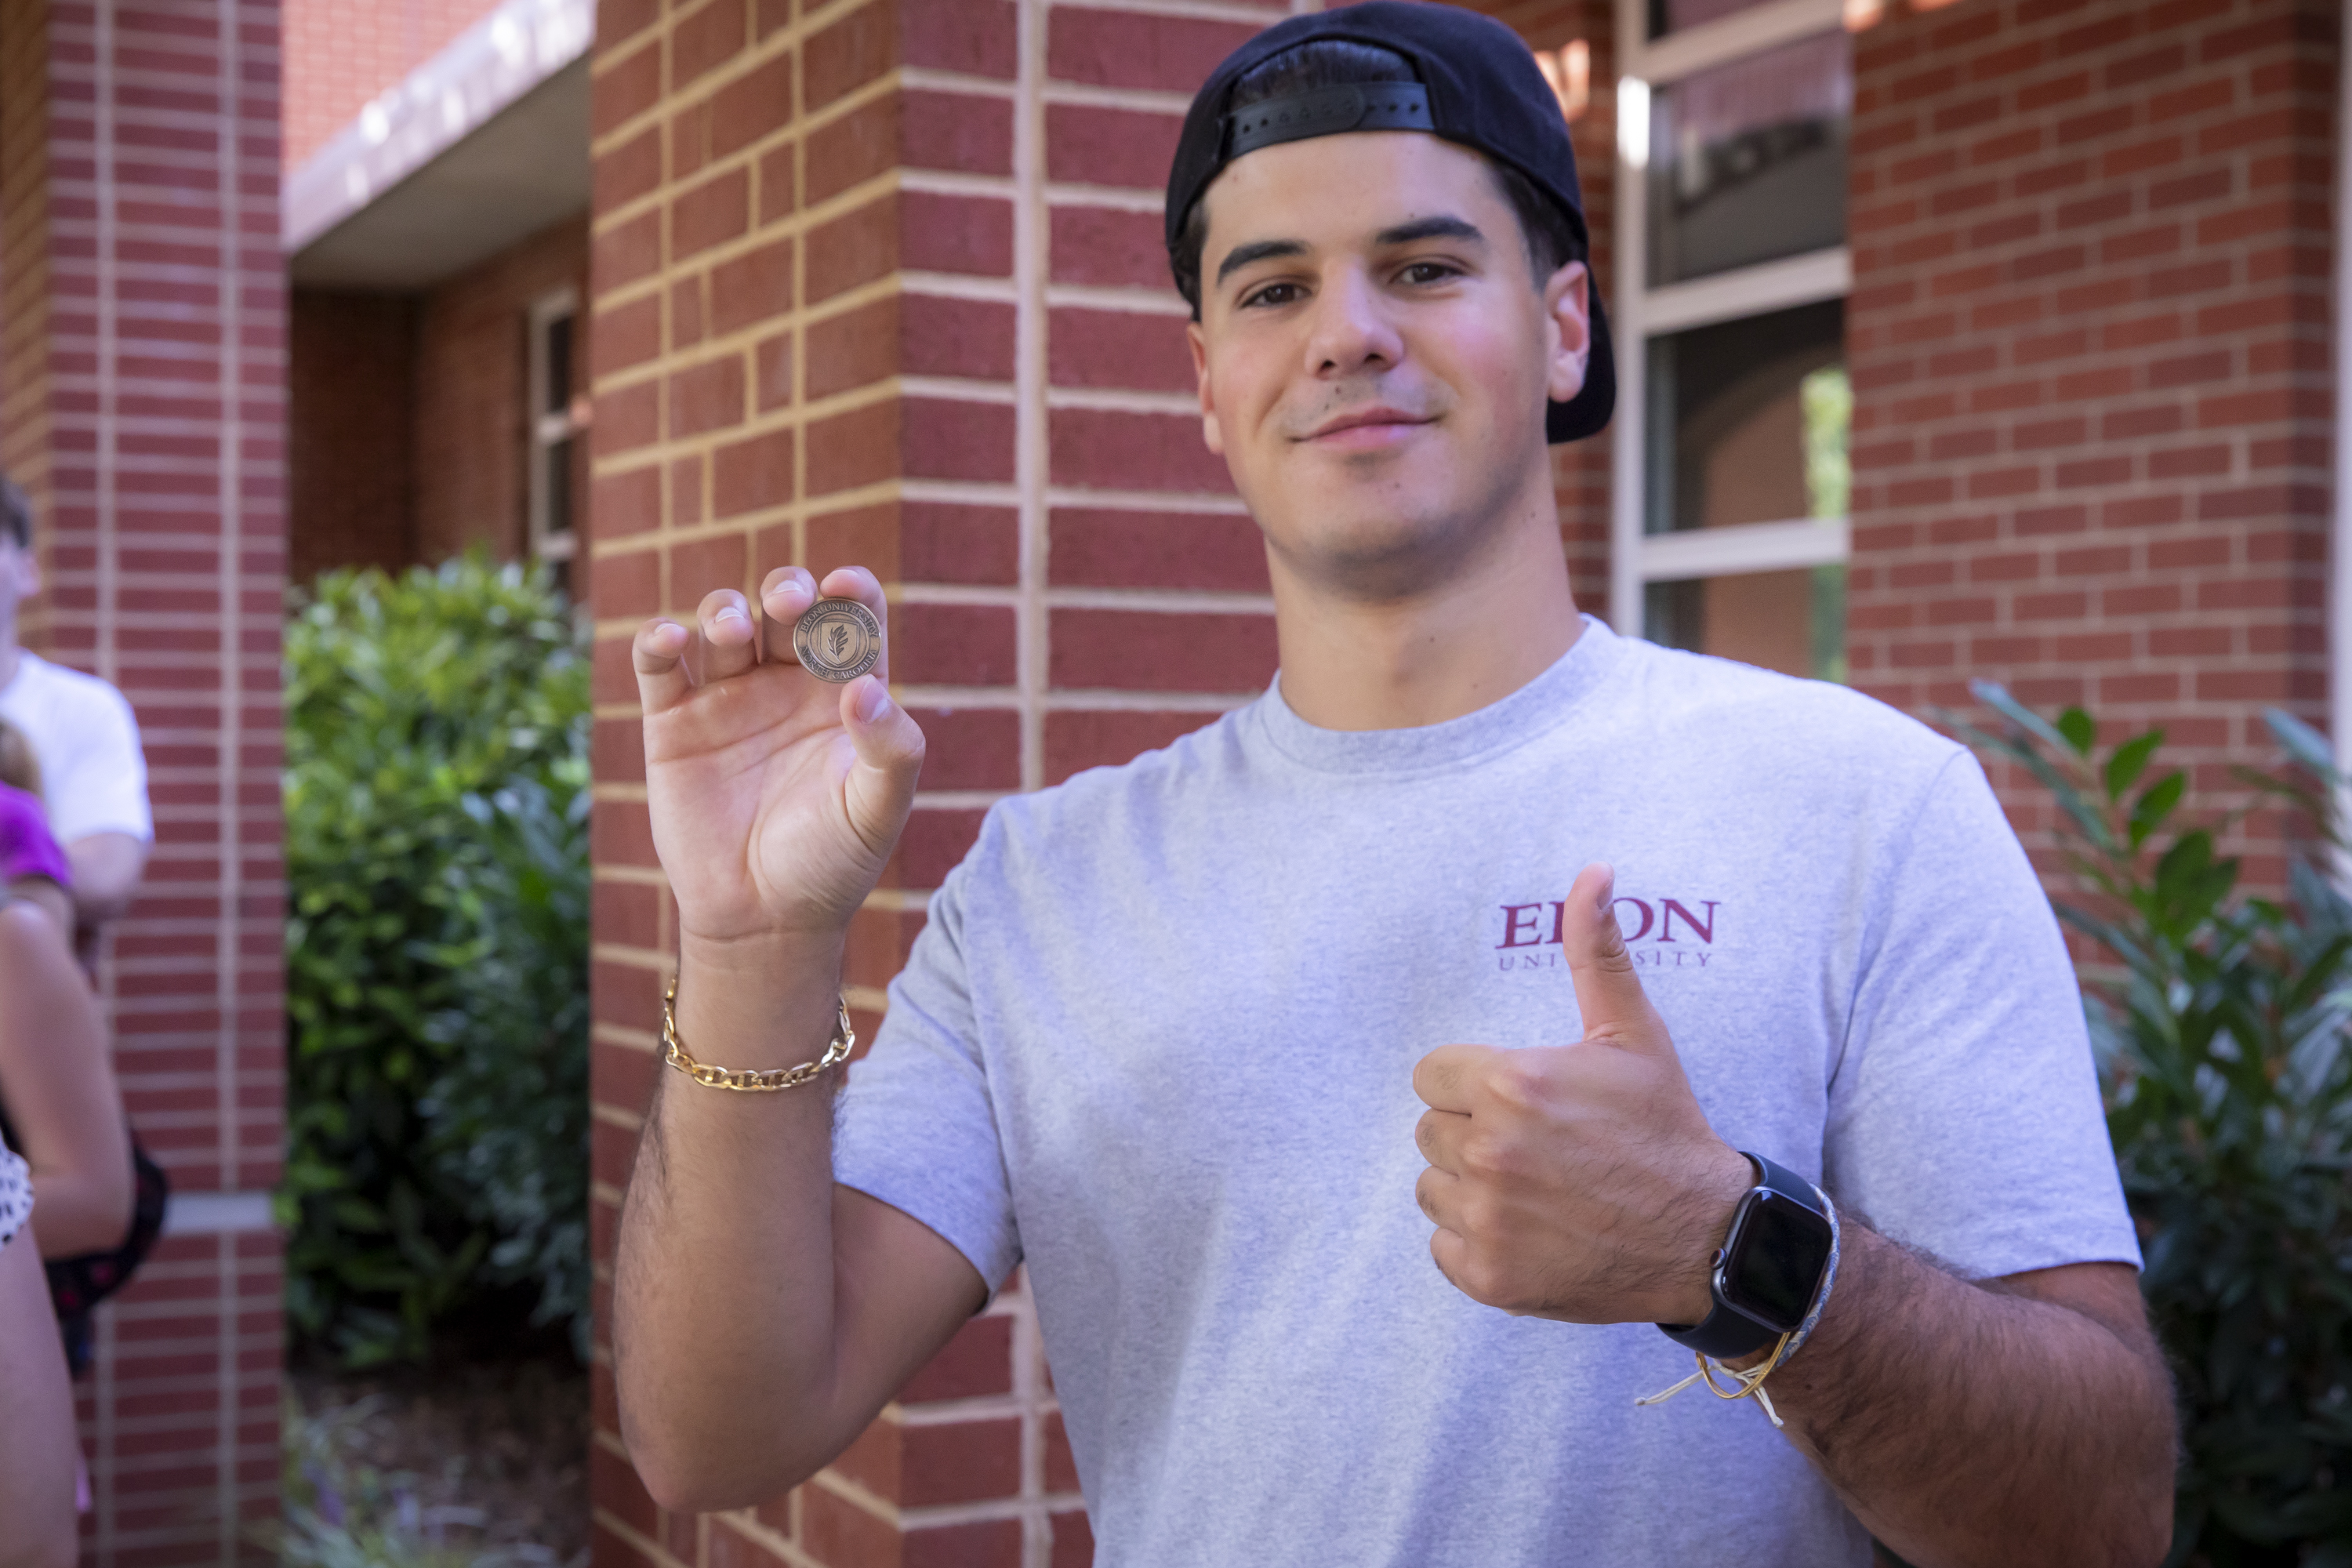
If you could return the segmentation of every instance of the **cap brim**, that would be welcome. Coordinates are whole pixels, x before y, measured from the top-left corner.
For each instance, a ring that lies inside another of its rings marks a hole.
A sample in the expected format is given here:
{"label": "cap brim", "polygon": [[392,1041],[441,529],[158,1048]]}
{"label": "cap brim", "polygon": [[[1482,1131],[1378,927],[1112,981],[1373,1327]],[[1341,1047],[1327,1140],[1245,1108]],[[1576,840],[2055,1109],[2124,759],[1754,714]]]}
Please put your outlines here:
{"label": "cap brim", "polygon": [[1547,433],[1549,444],[1562,444],[1596,434],[1609,425],[1617,395],[1612,338],[1603,305],[1596,290],[1590,295],[1591,347],[1583,386],[1573,399],[1548,405]]}

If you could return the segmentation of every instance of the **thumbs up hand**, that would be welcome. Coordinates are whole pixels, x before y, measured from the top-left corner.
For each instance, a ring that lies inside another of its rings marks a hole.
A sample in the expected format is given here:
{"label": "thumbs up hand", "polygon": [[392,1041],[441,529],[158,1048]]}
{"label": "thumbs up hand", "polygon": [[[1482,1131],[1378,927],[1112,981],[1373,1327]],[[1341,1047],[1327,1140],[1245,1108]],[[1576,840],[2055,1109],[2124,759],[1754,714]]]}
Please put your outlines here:
{"label": "thumbs up hand", "polygon": [[1481,1045],[1444,1045],[1413,1068],[1414,1090],[1431,1109],[1417,1122],[1416,1142],[1430,1166],[1416,1182],[1417,1202],[1437,1227],[1430,1246],[1439,1269],[1471,1299],[1517,1314],[1585,1322],[1644,1321],[1698,1323],[1710,1310],[1709,1258],[1724,1239],[1738,1198],[1754,1183],[1751,1164],[1716,1134],[1695,1100],[1664,1022],[1645,995],[1612,911],[1613,869],[1598,863],[1583,868],[1568,897],[1561,932],[1586,1035],[1577,1045],[1510,1050]]}

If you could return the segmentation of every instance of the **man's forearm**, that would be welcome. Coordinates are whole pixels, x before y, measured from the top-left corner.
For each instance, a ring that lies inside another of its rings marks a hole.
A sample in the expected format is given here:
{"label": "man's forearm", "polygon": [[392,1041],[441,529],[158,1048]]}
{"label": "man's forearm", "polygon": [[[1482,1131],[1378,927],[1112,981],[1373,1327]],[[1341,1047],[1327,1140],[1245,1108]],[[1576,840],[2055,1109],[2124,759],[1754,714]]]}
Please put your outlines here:
{"label": "man's forearm", "polygon": [[2169,1378],[2146,1329],[2032,1294],[2034,1277],[1979,1285],[1955,1277],[1847,1218],[1843,1256],[1830,1304],[1805,1350],[1766,1384],[1793,1438],[1874,1536],[1917,1568],[2110,1564],[2150,1568],[2163,1558],[2170,1536],[2174,1422]]}
{"label": "man's forearm", "polygon": [[[656,1089],[623,1210],[616,1256],[615,1357],[625,1437],[646,1482],[667,1506],[732,1506],[764,1496],[830,1455],[798,1456],[812,1412],[824,1405],[833,1375],[835,1294],[830,1132],[835,1077],[780,1092],[734,1092],[698,1085],[657,1064]],[[840,952],[829,949],[688,955],[682,960],[677,1006],[679,1037],[696,1058],[732,1068],[773,1069],[816,1058],[834,1026]]]}

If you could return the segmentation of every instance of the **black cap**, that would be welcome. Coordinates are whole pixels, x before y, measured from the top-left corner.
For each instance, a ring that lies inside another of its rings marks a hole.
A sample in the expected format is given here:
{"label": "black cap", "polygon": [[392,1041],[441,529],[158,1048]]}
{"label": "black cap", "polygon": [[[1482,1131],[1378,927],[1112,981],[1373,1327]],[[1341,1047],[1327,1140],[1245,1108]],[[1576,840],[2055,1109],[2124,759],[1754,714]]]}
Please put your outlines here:
{"label": "black cap", "polygon": [[[1564,212],[1587,256],[1590,247],[1571,142],[1559,103],[1525,43],[1502,24],[1472,12],[1420,0],[1366,0],[1337,10],[1292,17],[1265,29],[1224,59],[1199,91],[1187,115],[1171,173],[1165,211],[1166,239],[1172,255],[1194,203],[1227,163],[1251,150],[1283,142],[1362,130],[1421,130],[1470,148],[1518,172]],[[1225,110],[1232,88],[1241,77],[1290,47],[1327,39],[1388,49],[1410,61],[1420,84],[1372,83],[1318,89],[1249,106],[1236,115]],[[1584,385],[1572,400],[1549,405],[1546,432],[1553,444],[1577,439],[1604,428],[1614,407],[1615,380],[1612,340],[1597,288],[1588,288],[1591,337]]]}

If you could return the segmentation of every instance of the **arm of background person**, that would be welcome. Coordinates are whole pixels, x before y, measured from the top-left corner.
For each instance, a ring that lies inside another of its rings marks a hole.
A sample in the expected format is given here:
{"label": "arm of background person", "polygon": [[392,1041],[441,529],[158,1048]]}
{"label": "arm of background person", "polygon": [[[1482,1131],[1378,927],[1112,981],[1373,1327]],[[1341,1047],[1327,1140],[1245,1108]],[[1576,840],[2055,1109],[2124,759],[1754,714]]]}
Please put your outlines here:
{"label": "arm of background person", "polygon": [[54,1258],[115,1247],[123,1239],[131,1220],[134,1191],[129,1135],[99,1011],[66,941],[48,916],[26,902],[0,906],[0,1100],[18,1137],[18,1151],[32,1166],[39,1206],[32,1227],[42,1256]]}
{"label": "arm of background person", "polygon": [[[829,1461],[986,1299],[986,1283],[950,1244],[901,1212],[833,1182],[831,1079],[774,1093],[739,1093],[700,1085],[656,1064],[657,1086],[623,1207],[615,1262],[614,1354],[621,1429],[632,1459],[654,1500],[673,1510],[707,1511],[764,1502]],[[887,696],[887,647],[872,674],[837,689],[814,682],[776,644],[817,593],[806,572],[772,573],[762,591],[771,645],[740,593],[713,593],[702,602],[698,639],[672,622],[648,622],[633,650],[646,715],[648,811],[656,851],[677,903],[680,950],[677,1016],[680,1038],[698,1058],[730,1068],[774,1069],[817,1058],[830,1038],[847,927],[886,865],[910,805],[923,752],[919,728]],[[860,569],[829,574],[824,590],[887,614],[878,583]]]}
{"label": "arm of background person", "polygon": [[[0,1422],[0,1568],[72,1568],[78,1555],[75,1486],[76,1440],[72,1399],[64,1358],[38,1255],[22,1236],[0,1247],[0,1411],[6,1415]],[[46,1205],[47,1194],[37,1190],[37,1202]]]}
{"label": "arm of background person", "polygon": [[10,898],[26,902],[40,910],[51,919],[60,931],[70,936],[77,929],[76,912],[70,893],[57,881],[44,876],[32,875],[12,878],[7,881],[6,891]]}
{"label": "arm of background person", "polygon": [[127,911],[143,872],[152,846],[148,841],[126,832],[106,831],[88,835],[62,845],[73,873],[72,894],[79,925],[90,926],[118,919]]}

